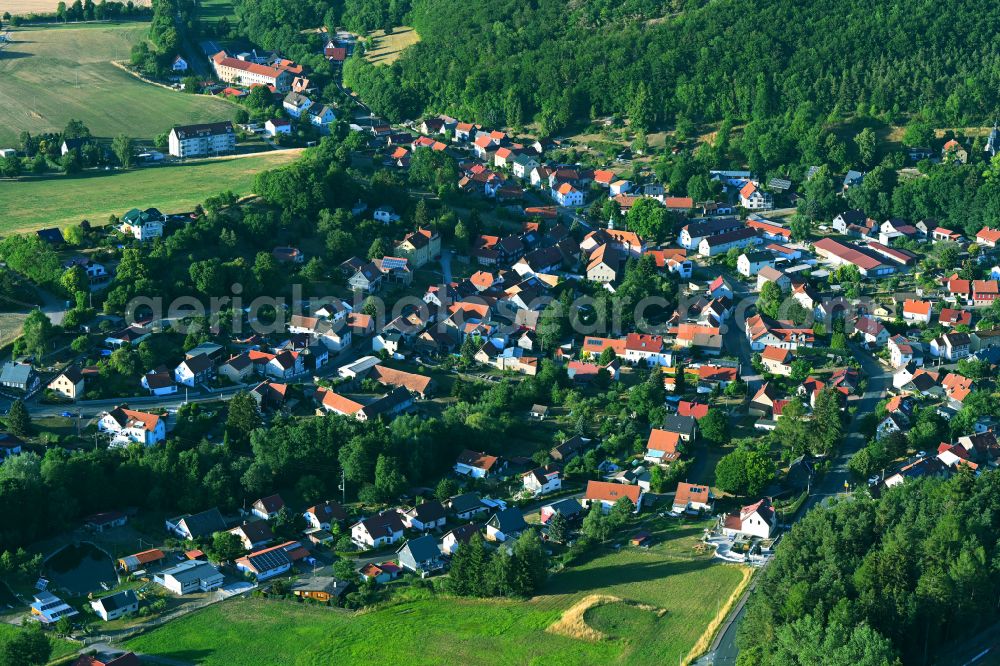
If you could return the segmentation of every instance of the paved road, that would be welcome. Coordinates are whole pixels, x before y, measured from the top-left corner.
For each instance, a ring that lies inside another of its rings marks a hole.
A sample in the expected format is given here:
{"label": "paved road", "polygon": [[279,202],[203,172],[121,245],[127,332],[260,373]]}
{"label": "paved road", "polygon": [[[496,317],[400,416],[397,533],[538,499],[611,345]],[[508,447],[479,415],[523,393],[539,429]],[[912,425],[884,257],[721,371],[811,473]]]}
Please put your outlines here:
{"label": "paved road", "polygon": [[[852,404],[857,408],[844,437],[837,456],[826,474],[816,485],[797,516],[801,517],[811,508],[844,491],[846,483],[851,482],[851,474],[847,467],[850,458],[867,443],[866,437],[861,428],[865,415],[873,413],[878,402],[884,398],[892,383],[892,373],[872,356],[852,342],[849,348],[861,365],[868,382],[866,392]],[[697,663],[717,666],[735,665],[738,652],[735,641],[737,632],[744,615],[744,606],[738,605],[734,610],[728,625],[717,640],[717,646],[713,652],[706,655]],[[756,586],[755,581],[750,589]]]}
{"label": "paved road", "polygon": [[851,474],[846,466],[852,456],[865,446],[867,439],[861,428],[865,415],[874,412],[877,404],[885,397],[888,390],[892,385],[892,373],[872,356],[852,342],[849,349],[861,364],[864,375],[868,381],[866,393],[853,403],[856,408],[854,416],[848,427],[837,457],[833,460],[830,468],[821,481],[813,489],[800,514],[826,499],[844,491],[845,485],[851,481]]}

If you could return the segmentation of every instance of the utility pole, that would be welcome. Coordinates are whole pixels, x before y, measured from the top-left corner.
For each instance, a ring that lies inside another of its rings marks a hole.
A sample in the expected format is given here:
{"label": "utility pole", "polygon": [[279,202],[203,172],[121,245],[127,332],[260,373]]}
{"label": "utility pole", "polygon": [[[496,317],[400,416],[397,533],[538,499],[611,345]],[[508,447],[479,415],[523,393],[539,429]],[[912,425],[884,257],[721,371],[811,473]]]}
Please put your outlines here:
{"label": "utility pole", "polygon": [[346,472],[342,467],[342,478],[340,484],[337,489],[342,491],[342,504],[346,504]]}

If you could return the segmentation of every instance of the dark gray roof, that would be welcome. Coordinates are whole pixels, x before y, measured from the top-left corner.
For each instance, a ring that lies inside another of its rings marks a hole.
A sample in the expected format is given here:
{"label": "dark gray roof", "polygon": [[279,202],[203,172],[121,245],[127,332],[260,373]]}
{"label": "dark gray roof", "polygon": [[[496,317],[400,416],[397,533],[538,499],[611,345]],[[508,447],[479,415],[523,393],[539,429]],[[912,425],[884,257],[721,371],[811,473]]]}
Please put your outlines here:
{"label": "dark gray roof", "polygon": [[197,538],[210,535],[217,531],[221,531],[226,529],[225,521],[218,509],[214,507],[198,514],[184,516],[183,521],[192,537]]}
{"label": "dark gray roof", "polygon": [[571,517],[579,513],[583,510],[579,502],[573,498],[564,498],[549,505],[554,512],[562,515],[565,517]]}
{"label": "dark gray roof", "polygon": [[689,435],[693,435],[696,424],[696,420],[690,416],[669,415],[665,417],[663,429],[667,431],[672,432]]}
{"label": "dark gray roof", "polygon": [[450,503],[451,510],[455,513],[463,513],[483,508],[485,506],[482,502],[478,494],[474,493],[465,493],[451,498]]}
{"label": "dark gray roof", "polygon": [[126,590],[95,600],[102,605],[106,612],[110,612],[115,610],[135,604],[138,602],[137,596],[133,590]]}
{"label": "dark gray roof", "polygon": [[396,553],[401,554],[408,553],[414,562],[418,563],[438,558],[441,554],[436,537],[430,535],[426,535],[407,541]]}
{"label": "dark gray roof", "polygon": [[26,386],[34,373],[32,365],[23,363],[8,362],[4,364],[2,372],[0,372],[0,383]]}
{"label": "dark gray roof", "polygon": [[506,534],[511,534],[526,529],[528,526],[524,519],[523,514],[519,508],[514,507],[510,507],[496,513],[489,519],[488,524]]}

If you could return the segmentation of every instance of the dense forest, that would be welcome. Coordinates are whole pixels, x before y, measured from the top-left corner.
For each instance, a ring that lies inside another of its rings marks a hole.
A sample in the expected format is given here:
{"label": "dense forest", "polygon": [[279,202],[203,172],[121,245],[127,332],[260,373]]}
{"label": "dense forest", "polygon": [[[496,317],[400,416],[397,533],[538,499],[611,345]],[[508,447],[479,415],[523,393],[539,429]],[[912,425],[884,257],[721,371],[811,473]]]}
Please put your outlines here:
{"label": "dense forest", "polygon": [[1000,474],[989,471],[976,478],[968,471],[950,479],[909,482],[888,491],[877,501],[862,497],[811,511],[788,533],[752,597],[739,636],[741,666],[772,664],[886,665],[931,663],[937,649],[947,642],[975,635],[997,621],[1000,511]]}
{"label": "dense forest", "polygon": [[[1000,77],[1000,48],[993,36],[1000,21],[1000,9],[964,0],[942,6],[910,0],[887,4],[871,0],[799,2],[726,0],[702,6],[691,2],[681,11],[652,2],[642,14],[629,3],[615,6],[595,1],[568,5],[557,0],[532,3],[510,0],[459,7],[453,0],[416,0],[408,18],[422,38],[392,66],[376,68],[359,57],[347,63],[344,80],[390,120],[416,116],[425,111],[442,112],[492,125],[517,127],[535,120],[542,133],[556,133],[576,121],[616,114],[628,118],[640,131],[730,119],[762,146],[746,157],[755,170],[800,160],[813,164],[834,161],[840,148],[825,135],[824,128],[848,118],[867,116],[895,123],[915,114],[939,127],[992,122]],[[357,18],[349,10],[342,19],[350,26]],[[370,5],[360,0],[347,8]],[[650,19],[654,11],[668,16]]]}

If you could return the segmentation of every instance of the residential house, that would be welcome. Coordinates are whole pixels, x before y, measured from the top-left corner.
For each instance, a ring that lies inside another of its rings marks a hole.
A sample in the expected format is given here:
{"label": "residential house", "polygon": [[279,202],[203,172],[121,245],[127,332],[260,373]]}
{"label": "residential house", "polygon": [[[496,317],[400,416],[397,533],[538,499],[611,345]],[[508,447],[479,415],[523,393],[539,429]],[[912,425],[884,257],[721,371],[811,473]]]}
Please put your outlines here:
{"label": "residential house", "polygon": [[906,299],[903,304],[902,315],[904,320],[925,325],[930,323],[932,311],[932,303],[929,301],[921,301],[910,299]]}
{"label": "residential house", "polygon": [[124,590],[114,594],[91,601],[90,606],[99,617],[105,622],[119,618],[129,614],[137,612],[139,605],[138,598],[133,590]]}
{"label": "residential house", "polygon": [[226,531],[226,523],[218,509],[214,507],[197,514],[187,514],[174,518],[166,520],[166,529],[180,538],[194,540],[213,535],[216,531]]}
{"label": "residential house", "polygon": [[291,569],[295,562],[308,557],[308,550],[297,541],[289,541],[278,545],[253,552],[235,561],[236,568],[240,571],[250,574],[258,581],[264,581],[287,572]]}
{"label": "residential house", "polygon": [[916,365],[922,365],[922,351],[919,347],[919,343],[913,342],[901,335],[895,335],[889,337],[887,344],[890,354],[890,360],[893,367],[899,368],[908,364],[912,361],[919,361]]}
{"label": "residential house", "polygon": [[739,191],[740,205],[749,210],[767,210],[773,208],[773,198],[771,194],[761,189],[756,183],[749,181]]}
{"label": "residential house", "polygon": [[446,521],[446,512],[444,507],[439,501],[433,500],[429,500],[403,512],[402,519],[405,526],[409,529],[413,529],[422,532],[426,532],[432,530],[436,530],[444,526]]}
{"label": "residential house", "polygon": [[762,268],[767,267],[773,267],[775,260],[774,255],[769,252],[763,251],[753,251],[741,254],[737,261],[737,269],[740,274],[748,278],[759,273]]}
{"label": "residential house", "polygon": [[231,357],[217,369],[218,374],[228,378],[233,382],[238,384],[246,382],[252,375],[254,370],[254,364],[248,353],[245,352]]}
{"label": "residential house", "polygon": [[517,538],[528,526],[524,519],[521,509],[514,507],[509,507],[496,512],[488,520],[486,524],[486,537],[488,541],[502,542]]}
{"label": "residential house", "polygon": [[444,568],[444,562],[439,544],[436,537],[429,535],[425,535],[408,541],[396,551],[399,564],[403,568],[423,576],[427,576]]}
{"label": "residential house", "polygon": [[703,238],[698,245],[699,255],[711,257],[726,253],[733,248],[741,249],[762,243],[762,239],[754,229],[744,227],[722,234]]}
{"label": "residential house", "polygon": [[394,254],[407,259],[414,268],[420,268],[441,255],[441,238],[437,231],[419,228],[414,232],[407,233],[402,240],[397,242],[394,247]]}
{"label": "residential house", "polygon": [[540,509],[540,522],[544,525],[554,516],[558,514],[571,521],[575,520],[581,517],[583,513],[583,508],[575,498],[565,498],[543,506]]}
{"label": "residential house", "polygon": [[693,441],[697,433],[697,422],[695,418],[691,416],[684,416],[677,414],[664,416],[663,429],[669,432],[677,433],[680,437],[682,441],[687,442]]}
{"label": "residential house", "polygon": [[288,119],[274,118],[266,121],[264,125],[265,133],[272,138],[281,135],[290,135],[292,130],[291,123]]}
{"label": "residential house", "polygon": [[19,455],[22,451],[24,443],[18,438],[5,432],[0,432],[0,463],[3,463],[6,459],[15,455]]}
{"label": "residential house", "polygon": [[757,274],[756,288],[759,292],[767,282],[771,282],[777,285],[783,292],[788,291],[791,286],[791,278],[784,272],[776,268],[769,266],[764,266]]}
{"label": "residential house", "polygon": [[562,476],[561,467],[557,465],[548,465],[528,471],[522,475],[522,482],[524,489],[529,491],[535,496],[540,496],[560,490],[562,486]]}
{"label": "residential house", "polygon": [[789,350],[771,346],[765,346],[761,353],[761,363],[764,367],[766,372],[776,375],[785,376],[790,376],[792,371],[791,366],[794,357]]}
{"label": "residential house", "polygon": [[971,339],[968,333],[949,332],[935,338],[929,343],[929,347],[931,355],[936,358],[941,358],[952,362],[957,361],[970,355],[970,351]]}
{"label": "residential house", "polygon": [[653,428],[648,438],[644,461],[660,464],[671,463],[680,458],[682,449],[680,433]]}
{"label": "residential house", "polygon": [[303,515],[306,521],[307,526],[314,529],[321,529],[330,530],[333,524],[341,523],[347,519],[347,514],[343,507],[336,502],[330,501],[307,508]]}
{"label": "residential house", "polygon": [[34,595],[34,601],[30,605],[31,617],[46,625],[55,623],[64,618],[70,618],[79,614],[77,610],[72,607],[60,598],[48,591],[41,591]]}
{"label": "residential house", "polygon": [[153,580],[158,584],[177,595],[183,595],[199,591],[204,592],[212,591],[221,587],[224,581],[224,576],[216,567],[209,563],[196,560],[188,560],[155,574]]}
{"label": "residential house", "polygon": [[255,500],[251,507],[251,513],[261,519],[266,520],[272,520],[277,516],[281,509],[285,507],[285,503],[279,494],[268,496]]}
{"label": "residential house", "polygon": [[777,321],[763,314],[758,314],[746,320],[745,325],[746,335],[754,351],[762,351],[767,345],[795,351],[800,347],[812,347],[815,340],[813,329],[798,326],[790,321]]}
{"label": "residential house", "polygon": [[468,543],[472,536],[479,532],[479,527],[473,523],[469,523],[455,528],[449,531],[442,537],[441,550],[444,554],[449,556],[454,554],[461,545]]}
{"label": "residential house", "polygon": [[239,538],[245,550],[250,551],[261,548],[274,540],[274,535],[272,530],[268,521],[263,519],[259,519],[252,522],[247,522],[239,526],[227,530],[227,532],[234,535]]}
{"label": "residential house", "polygon": [[476,493],[466,493],[450,498],[446,503],[448,510],[460,520],[469,520],[477,515],[487,512],[488,508]]}
{"label": "residential house", "polygon": [[0,386],[13,389],[27,393],[34,391],[40,385],[40,379],[30,363],[13,361],[5,363],[0,374]]}
{"label": "residential house", "polygon": [[215,362],[207,355],[198,355],[181,362],[174,370],[174,378],[177,383],[187,386],[192,387],[210,382],[217,375]]}
{"label": "residential house", "polygon": [[327,603],[339,600],[352,585],[350,581],[342,581],[330,576],[312,576],[300,579],[293,583],[291,587],[292,594],[297,597]]}
{"label": "residential house", "polygon": [[307,112],[313,104],[312,100],[306,96],[298,92],[290,92],[283,98],[282,106],[292,118],[300,118],[302,114]]}
{"label": "residential house", "polygon": [[722,533],[731,536],[742,535],[764,538],[770,538],[777,526],[777,516],[769,499],[765,498],[753,504],[742,507],[738,513],[728,514],[722,518]]}
{"label": "residential house", "polygon": [[714,495],[709,486],[692,484],[685,482],[679,482],[675,494],[672,506],[672,510],[676,513],[690,513],[695,514],[703,512],[712,512],[714,504]]}
{"label": "residential house", "polygon": [[370,517],[360,520],[351,527],[351,539],[359,548],[366,550],[395,543],[403,537],[404,524],[400,515],[396,510],[388,510]]}
{"label": "residential house", "polygon": [[618,483],[590,480],[581,503],[587,508],[599,502],[602,512],[607,513],[621,498],[627,498],[635,507],[633,511],[638,513],[641,508],[643,493],[642,489],[637,485],[627,485]]}
{"label": "residential house", "polygon": [[567,182],[563,182],[551,190],[551,196],[560,206],[567,207],[578,207],[583,205],[584,201],[584,196],[583,192],[577,189],[571,184]]}
{"label": "residential house", "polygon": [[862,316],[855,321],[853,332],[870,348],[879,348],[883,346],[888,342],[889,334],[886,328],[876,318],[869,316]]}
{"label": "residential house", "polygon": [[110,435],[110,446],[115,447],[126,446],[131,443],[138,443],[147,446],[152,446],[165,439],[165,424],[163,419],[158,415],[117,407],[112,410],[102,413],[98,420],[98,431]]}
{"label": "residential house", "polygon": [[76,366],[70,366],[58,375],[48,385],[48,389],[60,396],[69,400],[75,401],[83,395],[85,387],[85,381],[84,376],[80,369]]}
{"label": "residential house", "polygon": [[501,473],[505,465],[498,457],[489,455],[483,452],[478,452],[467,449],[460,453],[453,467],[456,474],[467,476],[474,478],[484,478]]}

